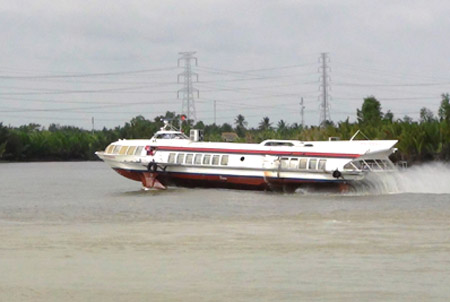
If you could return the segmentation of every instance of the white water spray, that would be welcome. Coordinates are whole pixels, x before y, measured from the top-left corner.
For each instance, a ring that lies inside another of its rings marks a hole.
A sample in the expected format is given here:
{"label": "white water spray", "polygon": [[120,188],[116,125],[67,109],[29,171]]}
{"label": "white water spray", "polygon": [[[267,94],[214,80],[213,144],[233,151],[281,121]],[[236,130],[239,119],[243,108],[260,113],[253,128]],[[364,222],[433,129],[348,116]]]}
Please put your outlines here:
{"label": "white water spray", "polygon": [[[412,168],[403,169],[391,174],[379,174],[368,177],[368,193],[382,194],[397,193],[416,193],[439,194],[450,194],[450,164],[439,162],[435,162],[433,163],[426,164],[410,167]],[[357,191],[360,192],[359,188]]]}

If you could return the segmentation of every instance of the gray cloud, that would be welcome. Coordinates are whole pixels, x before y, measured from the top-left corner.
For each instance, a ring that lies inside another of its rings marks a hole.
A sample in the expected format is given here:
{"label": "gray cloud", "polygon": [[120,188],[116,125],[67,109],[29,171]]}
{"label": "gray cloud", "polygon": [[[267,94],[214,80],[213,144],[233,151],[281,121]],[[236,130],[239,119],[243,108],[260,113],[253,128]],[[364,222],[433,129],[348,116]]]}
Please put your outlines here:
{"label": "gray cloud", "polygon": [[[0,50],[0,75],[4,76],[32,74],[91,73],[175,67],[179,51],[196,50],[200,66],[236,71],[305,64],[309,66],[291,70],[277,70],[258,72],[261,77],[280,76],[293,73],[292,79],[283,77],[257,81],[228,81],[238,76],[227,73],[214,73],[199,69],[200,79],[214,83],[198,85],[202,94],[197,104],[198,116],[212,123],[212,99],[220,100],[219,122],[232,122],[234,116],[240,109],[254,126],[265,114],[276,120],[283,118],[290,122],[298,122],[298,100],[303,95],[307,101],[307,122],[315,125],[318,121],[318,57],[321,52],[329,52],[333,101],[331,115],[334,120],[352,118],[363,97],[372,94],[380,97],[384,110],[390,109],[399,117],[408,114],[416,118],[421,107],[426,106],[435,111],[440,101],[439,94],[450,90],[449,62],[448,58],[450,22],[448,16],[450,4],[439,1],[194,1],[33,1],[25,2],[6,0],[0,6],[0,37],[4,42]],[[5,112],[9,108],[68,108],[67,102],[90,102],[97,105],[107,101],[116,102],[149,101],[149,106],[95,110],[62,111],[60,115],[75,124],[89,128],[90,116],[96,116],[102,125],[112,126],[121,124],[140,111],[149,117],[168,110],[178,110],[182,107],[176,100],[176,76],[180,70],[111,78],[42,80],[0,80],[0,103],[3,123],[19,124],[36,121],[46,125],[56,116],[50,112]],[[50,95],[21,95],[22,101],[15,94],[34,89],[90,90],[131,86],[143,82],[148,83],[148,88],[130,93],[93,93]],[[382,86],[403,83],[445,83],[441,85],[419,86]],[[33,100],[51,98],[55,103],[33,102]],[[164,87],[154,83],[171,81],[171,86]],[[362,87],[350,84],[375,84]],[[273,98],[274,93],[287,96]],[[230,103],[239,103],[234,108]]]}

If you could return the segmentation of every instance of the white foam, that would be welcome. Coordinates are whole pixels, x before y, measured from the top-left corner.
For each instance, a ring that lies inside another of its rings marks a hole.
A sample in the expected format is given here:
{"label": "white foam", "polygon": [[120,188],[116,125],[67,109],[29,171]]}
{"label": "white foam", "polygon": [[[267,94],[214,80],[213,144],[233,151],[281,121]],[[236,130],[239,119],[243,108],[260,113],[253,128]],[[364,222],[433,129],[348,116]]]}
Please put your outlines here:
{"label": "white foam", "polygon": [[368,193],[377,193],[381,194],[398,193],[416,193],[439,194],[450,194],[450,164],[439,162],[435,162],[433,163],[423,164],[400,170],[398,172],[390,174],[380,174],[368,177],[368,183]]}

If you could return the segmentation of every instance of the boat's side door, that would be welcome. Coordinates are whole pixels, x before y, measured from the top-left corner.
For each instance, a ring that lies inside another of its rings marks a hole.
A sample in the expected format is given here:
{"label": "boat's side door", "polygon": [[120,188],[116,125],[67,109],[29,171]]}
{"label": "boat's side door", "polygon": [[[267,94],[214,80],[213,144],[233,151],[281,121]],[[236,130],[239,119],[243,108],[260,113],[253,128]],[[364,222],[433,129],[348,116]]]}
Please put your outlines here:
{"label": "boat's side door", "polygon": [[269,155],[265,155],[263,162],[264,175],[265,177],[274,178],[278,178],[279,176],[280,160],[279,156]]}

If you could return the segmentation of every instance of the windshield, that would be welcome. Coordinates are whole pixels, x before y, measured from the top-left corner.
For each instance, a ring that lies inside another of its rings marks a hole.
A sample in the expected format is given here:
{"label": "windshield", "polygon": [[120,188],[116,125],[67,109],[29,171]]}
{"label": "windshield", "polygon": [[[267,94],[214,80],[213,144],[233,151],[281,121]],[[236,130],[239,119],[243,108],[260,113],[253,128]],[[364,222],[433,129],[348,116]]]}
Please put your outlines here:
{"label": "windshield", "polygon": [[184,134],[180,133],[160,133],[155,136],[156,139],[187,139],[187,138]]}

